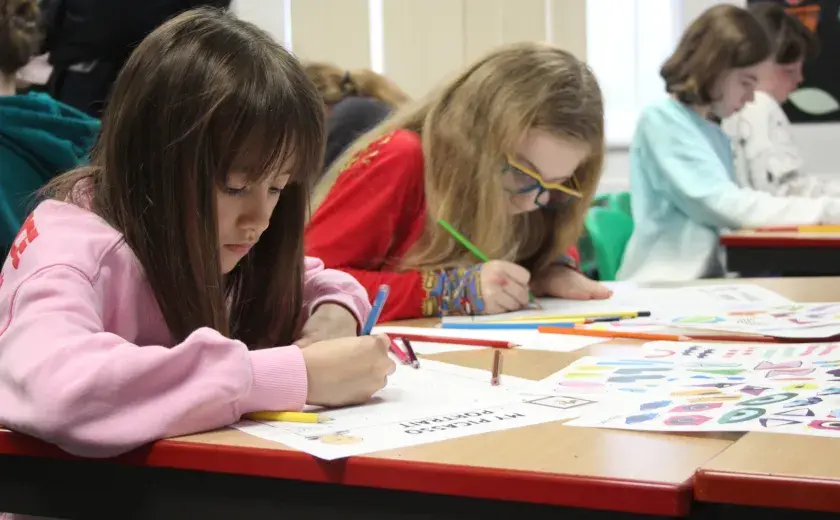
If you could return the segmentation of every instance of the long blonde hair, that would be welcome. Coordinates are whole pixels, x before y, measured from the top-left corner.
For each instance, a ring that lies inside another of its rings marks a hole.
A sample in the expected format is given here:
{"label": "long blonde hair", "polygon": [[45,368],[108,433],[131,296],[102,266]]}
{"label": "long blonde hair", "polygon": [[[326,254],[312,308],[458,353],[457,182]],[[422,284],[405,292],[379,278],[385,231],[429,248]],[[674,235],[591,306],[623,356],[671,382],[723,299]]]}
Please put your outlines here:
{"label": "long blonde hair", "polygon": [[[424,177],[427,218],[422,236],[401,261],[400,269],[429,269],[474,264],[476,260],[435,223],[443,218],[469,238],[491,258],[517,261],[534,271],[539,271],[558,259],[579,238],[585,213],[598,184],[604,156],[604,129],[602,96],[595,77],[586,65],[567,52],[546,44],[530,42],[501,47],[478,61],[450,82],[418,103],[406,107],[362,137],[340,157],[328,171],[315,190],[314,207],[320,206],[338,177],[357,155],[375,141],[399,129],[415,132],[421,136],[424,160]],[[525,136],[533,128],[588,146],[590,152],[575,173],[584,196],[557,210],[540,210],[518,215],[510,215],[508,196],[502,185],[502,173],[507,154],[512,154]]]}
{"label": "long blonde hair", "polygon": [[305,65],[305,71],[321,93],[327,106],[334,104],[349,96],[360,96],[374,98],[393,108],[398,108],[410,100],[409,96],[403,91],[391,80],[369,69],[359,69],[347,71],[329,63],[312,62]]}

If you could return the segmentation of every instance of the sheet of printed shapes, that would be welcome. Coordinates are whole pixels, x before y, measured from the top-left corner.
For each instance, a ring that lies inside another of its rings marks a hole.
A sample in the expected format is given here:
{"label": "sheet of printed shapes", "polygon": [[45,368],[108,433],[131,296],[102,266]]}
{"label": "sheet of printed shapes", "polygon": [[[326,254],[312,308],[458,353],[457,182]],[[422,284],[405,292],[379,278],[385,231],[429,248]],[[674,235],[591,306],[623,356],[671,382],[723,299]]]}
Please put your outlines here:
{"label": "sheet of printed shapes", "polygon": [[793,303],[789,304],[734,310],[726,312],[679,316],[660,318],[660,322],[669,326],[690,329],[699,329],[752,334],[794,339],[811,338],[829,338],[840,335],[840,303]]}
{"label": "sheet of printed shapes", "polygon": [[694,359],[672,360],[634,358],[614,358],[582,357],[562,370],[538,382],[531,391],[565,395],[635,395],[659,393],[667,390],[672,392],[684,388],[692,389],[700,385],[721,384],[740,384],[755,380],[763,383],[786,384],[840,379],[840,355],[835,359],[764,361],[737,361]]}
{"label": "sheet of printed shapes", "polygon": [[818,382],[765,386],[754,384],[734,384],[730,386],[706,387],[699,385],[692,396],[687,388],[630,404],[625,402],[622,409],[613,409],[610,413],[588,415],[567,423],[567,425],[652,431],[677,432],[694,432],[711,431],[742,432],[753,431],[820,436],[840,437],[840,385],[833,386],[837,381]]}
{"label": "sheet of printed shapes", "polygon": [[550,378],[554,388],[586,388],[585,392],[612,395],[619,398],[602,400],[602,406],[568,423],[572,426],[679,432],[725,431],[732,432],[756,431],[840,437],[840,356],[835,359],[808,359],[792,358],[773,361],[760,359],[726,360],[684,360],[583,358]]}
{"label": "sheet of printed shapes", "polygon": [[725,360],[771,360],[810,359],[825,360],[840,359],[840,343],[809,343],[787,344],[747,343],[682,342],[657,341],[645,344],[642,349],[642,357],[648,359],[687,360],[702,360],[706,359]]}

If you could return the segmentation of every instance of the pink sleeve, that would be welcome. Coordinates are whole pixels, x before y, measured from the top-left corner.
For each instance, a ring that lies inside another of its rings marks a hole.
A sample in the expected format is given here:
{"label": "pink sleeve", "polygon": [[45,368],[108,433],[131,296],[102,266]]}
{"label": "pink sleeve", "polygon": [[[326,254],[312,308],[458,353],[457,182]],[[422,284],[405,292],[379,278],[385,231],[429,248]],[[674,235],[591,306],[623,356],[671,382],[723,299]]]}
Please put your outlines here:
{"label": "pink sleeve", "polygon": [[89,280],[77,270],[66,266],[53,266],[37,272],[17,287],[6,322],[0,332],[0,424],[55,444],[73,454],[95,457],[117,455],[158,439],[209,430],[231,424],[248,412],[260,410],[300,410],[307,396],[306,368],[300,350],[295,346],[249,351],[243,343],[232,340],[209,328],[198,329],[183,342],[169,349],[162,346],[137,346],[112,333],[104,332],[99,312],[100,300]]}
{"label": "pink sleeve", "polygon": [[324,268],[324,264],[320,259],[313,257],[305,257],[304,291],[304,304],[309,316],[318,305],[325,303],[336,303],[342,305],[355,316],[360,328],[369,315],[371,307],[366,290],[354,277],[341,271]]}

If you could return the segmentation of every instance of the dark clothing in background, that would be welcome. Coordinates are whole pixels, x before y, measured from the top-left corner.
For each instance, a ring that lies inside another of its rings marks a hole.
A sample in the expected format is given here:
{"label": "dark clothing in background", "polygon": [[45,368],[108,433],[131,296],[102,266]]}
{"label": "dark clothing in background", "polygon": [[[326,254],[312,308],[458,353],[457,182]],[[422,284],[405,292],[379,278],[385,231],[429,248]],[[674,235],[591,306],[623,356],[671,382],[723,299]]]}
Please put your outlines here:
{"label": "dark clothing in background", "polygon": [[356,96],[350,96],[340,101],[332,106],[332,111],[328,119],[328,131],[324,165],[326,169],[359,137],[388,117],[392,109],[387,104],[372,98]]}
{"label": "dark clothing in background", "polygon": [[50,63],[54,68],[49,84],[50,93],[57,99],[97,117],[100,115],[112,83],[134,48],[150,33],[168,19],[186,10],[200,6],[229,7],[229,0],[42,0],[46,37],[46,51],[50,53]]}

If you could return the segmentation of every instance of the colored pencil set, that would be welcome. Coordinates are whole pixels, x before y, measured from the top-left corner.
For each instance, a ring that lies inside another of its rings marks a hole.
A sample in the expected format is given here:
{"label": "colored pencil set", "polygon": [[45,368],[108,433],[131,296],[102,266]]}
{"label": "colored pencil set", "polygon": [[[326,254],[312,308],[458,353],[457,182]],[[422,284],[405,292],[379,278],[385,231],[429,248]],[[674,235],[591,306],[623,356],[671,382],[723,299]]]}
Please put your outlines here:
{"label": "colored pencil set", "polygon": [[738,335],[696,334],[682,335],[662,333],[636,332],[574,328],[547,326],[540,326],[537,330],[542,333],[573,335],[596,337],[604,337],[616,339],[633,339],[653,341],[726,341],[741,342],[745,341],[752,342],[779,342],[776,338],[758,335]]}

